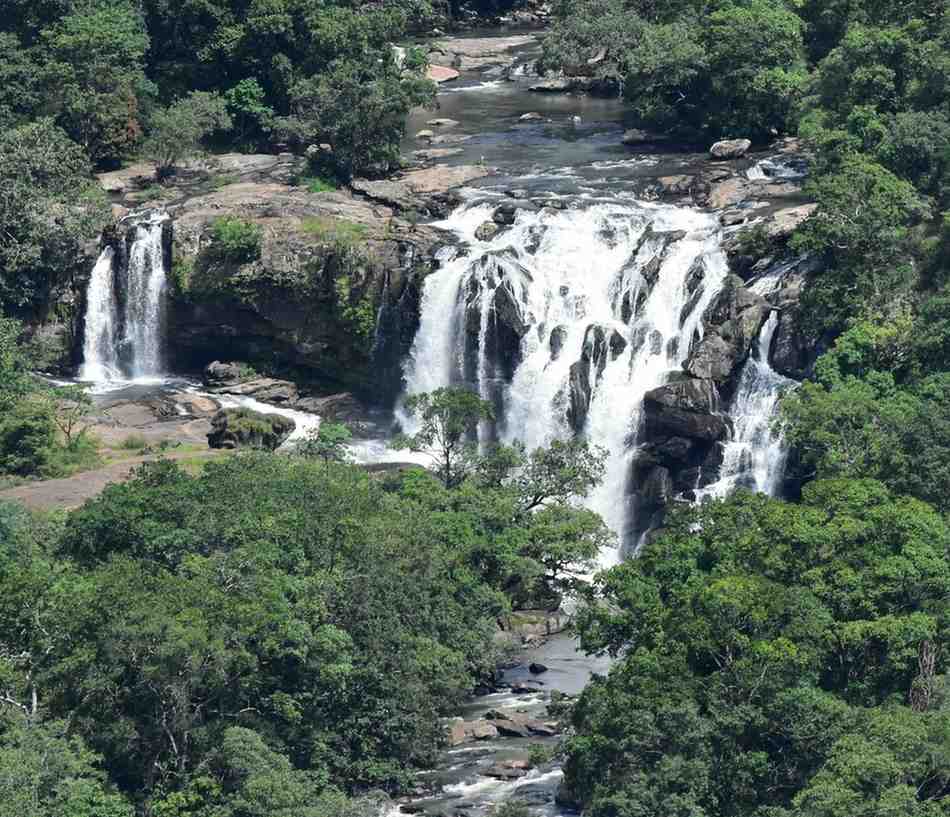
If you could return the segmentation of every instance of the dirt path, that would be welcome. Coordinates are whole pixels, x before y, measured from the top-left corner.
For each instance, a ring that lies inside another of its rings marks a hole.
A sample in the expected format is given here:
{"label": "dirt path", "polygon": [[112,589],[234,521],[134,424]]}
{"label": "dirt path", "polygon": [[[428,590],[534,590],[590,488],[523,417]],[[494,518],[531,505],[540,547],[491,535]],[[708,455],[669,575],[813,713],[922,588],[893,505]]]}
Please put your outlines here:
{"label": "dirt path", "polygon": [[139,456],[97,469],[79,473],[71,477],[35,482],[0,491],[0,500],[17,501],[34,510],[73,509],[101,493],[107,485],[128,479],[133,469],[144,462],[155,461],[162,458],[170,460],[199,459],[209,459],[221,455],[221,451],[209,450],[202,452],[173,452],[162,455]]}

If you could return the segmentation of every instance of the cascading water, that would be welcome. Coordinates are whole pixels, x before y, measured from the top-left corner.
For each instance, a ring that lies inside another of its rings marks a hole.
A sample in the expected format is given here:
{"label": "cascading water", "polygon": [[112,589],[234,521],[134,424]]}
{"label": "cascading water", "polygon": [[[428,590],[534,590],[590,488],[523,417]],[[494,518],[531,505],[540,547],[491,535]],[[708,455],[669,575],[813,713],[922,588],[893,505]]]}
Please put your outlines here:
{"label": "cascading water", "polygon": [[155,214],[147,222],[136,225],[127,265],[123,344],[128,350],[130,370],[133,378],[152,377],[162,373],[162,331],[164,320],[166,280],[163,245],[163,222],[168,218],[162,214]]}
{"label": "cascading water", "polygon": [[101,253],[92,272],[86,295],[87,304],[83,350],[83,363],[80,374],[81,379],[96,382],[115,380],[120,374],[115,336],[118,319],[115,290],[114,251],[112,247],[106,247]]}
{"label": "cascading water", "polygon": [[[772,343],[779,321],[779,312],[772,311],[761,328],[757,344],[744,365],[730,410],[733,430],[732,438],[725,444],[719,479],[713,484],[696,492],[698,498],[724,498],[737,489],[742,488],[773,496],[781,491],[788,451],[781,434],[773,428],[781,397],[799,383],[776,372],[769,363]],[[765,275],[749,288],[757,294],[768,295],[779,287],[784,275],[793,264],[781,265]]]}
{"label": "cascading water", "polygon": [[87,306],[81,375],[84,380],[106,382],[155,377],[163,373],[162,345],[166,289],[163,238],[164,225],[168,217],[163,213],[151,213],[144,219],[133,223],[130,228],[127,258],[118,258],[113,248],[104,248],[93,271],[87,291]]}
{"label": "cascading water", "polygon": [[[441,227],[454,231],[469,248],[444,258],[442,268],[426,280],[419,330],[405,368],[408,393],[419,393],[450,385],[467,384],[496,405],[499,420],[490,433],[505,441],[522,440],[529,449],[580,433],[608,452],[606,479],[588,502],[621,538],[628,541],[635,526],[628,497],[644,395],[680,371],[693,340],[702,333],[702,314],[721,288],[728,271],[715,218],[691,209],[635,203],[575,201],[565,209],[517,210],[514,226],[485,242],[475,237],[478,226],[491,219],[498,200],[464,203]],[[602,566],[617,560],[618,553],[603,555]]]}

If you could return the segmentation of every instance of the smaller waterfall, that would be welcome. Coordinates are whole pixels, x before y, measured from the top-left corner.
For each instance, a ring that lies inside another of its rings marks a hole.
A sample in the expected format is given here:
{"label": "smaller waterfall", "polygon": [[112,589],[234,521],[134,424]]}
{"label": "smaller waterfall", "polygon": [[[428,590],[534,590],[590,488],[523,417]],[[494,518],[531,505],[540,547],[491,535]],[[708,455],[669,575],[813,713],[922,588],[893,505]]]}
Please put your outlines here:
{"label": "smaller waterfall", "polygon": [[773,338],[778,325],[778,312],[772,311],[761,329],[757,347],[744,365],[730,412],[733,422],[734,431],[732,439],[725,444],[719,481],[697,492],[698,497],[724,498],[739,487],[773,496],[777,495],[781,487],[788,452],[783,439],[772,427],[782,395],[799,384],[775,372],[768,361]]}
{"label": "smaller waterfall", "polygon": [[116,380],[120,375],[115,335],[118,319],[115,290],[114,249],[107,246],[101,253],[92,272],[87,292],[87,305],[83,351],[84,362],[80,371],[80,379],[96,382]]}
{"label": "smaller waterfall", "polygon": [[166,281],[163,240],[164,224],[169,217],[163,213],[151,213],[132,224],[126,237],[127,252],[110,247],[103,249],[92,273],[86,295],[87,304],[83,349],[84,361],[80,371],[82,379],[102,383],[160,376],[163,371],[162,339],[165,313]]}
{"label": "smaller waterfall", "polygon": [[162,342],[165,306],[166,278],[163,245],[163,222],[168,218],[161,214],[155,214],[147,222],[136,225],[127,268],[123,344],[128,351],[130,373],[133,378],[153,377],[162,373]]}

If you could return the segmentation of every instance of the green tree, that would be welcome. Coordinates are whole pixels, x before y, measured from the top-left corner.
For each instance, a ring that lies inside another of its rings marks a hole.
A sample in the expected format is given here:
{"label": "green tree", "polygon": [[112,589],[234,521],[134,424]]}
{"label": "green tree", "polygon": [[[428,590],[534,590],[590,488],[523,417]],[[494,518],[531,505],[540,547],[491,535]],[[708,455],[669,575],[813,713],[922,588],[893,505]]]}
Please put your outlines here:
{"label": "green tree", "polygon": [[143,145],[143,155],[155,163],[157,179],[162,180],[172,174],[183,162],[196,159],[204,155],[204,140],[215,132],[229,129],[233,124],[227,109],[227,101],[216,93],[196,91],[164,108],[154,112],[150,120],[148,135]]}
{"label": "green tree", "polygon": [[85,242],[96,235],[106,220],[107,212],[101,192],[91,177],[89,163],[82,150],[47,118],[0,133],[0,289],[0,303],[7,309],[42,308],[52,292],[86,261],[83,249]]}
{"label": "green tree", "polygon": [[439,477],[447,488],[457,487],[473,469],[477,448],[473,442],[480,423],[493,419],[494,412],[490,402],[483,400],[475,393],[464,389],[440,388],[433,392],[409,396],[404,403],[405,412],[418,423],[418,429],[411,435],[400,435],[392,441],[393,447],[427,454],[432,457]]}
{"label": "green tree", "polygon": [[51,104],[56,113],[56,120],[85,150],[95,165],[115,165],[137,142],[141,134],[141,103],[151,92],[143,73],[143,59],[149,47],[149,39],[143,19],[133,3],[122,0],[102,0],[72,9],[41,32],[45,59],[42,72],[47,105]]}
{"label": "green tree", "polygon": [[347,426],[341,423],[321,422],[318,428],[310,433],[307,440],[300,444],[299,451],[304,456],[322,459],[328,469],[331,462],[339,463],[346,462],[349,456],[348,451],[348,446],[352,438],[352,434]]}

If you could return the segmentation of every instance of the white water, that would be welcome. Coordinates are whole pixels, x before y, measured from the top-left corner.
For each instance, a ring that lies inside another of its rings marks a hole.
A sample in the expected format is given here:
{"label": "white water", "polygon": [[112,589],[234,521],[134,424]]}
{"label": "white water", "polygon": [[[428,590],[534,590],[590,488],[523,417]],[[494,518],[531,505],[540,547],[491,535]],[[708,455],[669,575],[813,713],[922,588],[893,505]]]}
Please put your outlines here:
{"label": "white water", "polygon": [[[515,225],[488,242],[478,241],[473,234],[503,199],[464,205],[438,226],[451,230],[472,247],[470,253],[458,253],[426,280],[420,326],[406,366],[407,391],[411,394],[465,382],[502,408],[496,433],[504,441],[522,440],[529,450],[574,434],[569,418],[571,365],[587,366],[591,392],[587,417],[578,431],[609,452],[605,481],[588,502],[623,541],[633,527],[628,496],[644,395],[680,371],[693,339],[702,333],[701,315],[720,289],[728,271],[715,218],[691,209],[601,201],[566,210],[519,211]],[[529,328],[520,343],[520,361],[509,384],[503,378],[497,355],[491,355],[498,293],[504,288],[514,295],[521,321]],[[581,362],[586,337],[598,329],[615,344]],[[703,268],[701,288],[693,299],[687,284],[698,263]],[[659,266],[652,289],[642,273],[651,262]],[[617,551],[601,555],[604,568],[620,559]],[[636,303],[643,298],[634,316],[624,314],[624,302]],[[561,338],[560,354],[552,355],[552,334]],[[412,429],[411,419],[402,416],[403,425]]]}
{"label": "white water", "polygon": [[120,374],[115,337],[118,320],[114,280],[114,249],[107,246],[101,253],[92,272],[86,295],[87,303],[83,349],[83,364],[79,375],[82,380],[97,382],[118,380]]}
{"label": "white water", "polygon": [[163,214],[151,216],[148,222],[135,226],[136,234],[129,254],[123,342],[130,347],[132,378],[155,376],[163,372],[162,344],[165,302],[166,276],[163,253],[163,222],[168,218]]}
{"label": "white water", "polygon": [[[733,437],[725,444],[723,461],[717,482],[697,492],[697,498],[724,498],[740,487],[775,497],[781,490],[788,450],[782,437],[772,426],[777,413],[781,397],[799,383],[776,372],[768,360],[779,317],[779,313],[772,310],[760,331],[758,342],[743,367],[729,413],[733,422]],[[757,294],[766,295],[778,288],[792,263],[773,269],[749,288]]]}
{"label": "white water", "polygon": [[134,231],[127,263],[117,270],[113,248],[103,250],[92,273],[87,291],[87,307],[83,348],[84,360],[81,370],[81,379],[93,382],[98,391],[131,382],[160,382],[164,372],[162,350],[166,287],[166,274],[163,250],[163,225],[168,217],[163,213],[154,213],[130,228]]}
{"label": "white water", "polygon": [[770,159],[764,159],[758,162],[746,171],[747,179],[754,181],[785,180],[799,180],[807,177],[807,170],[800,161],[783,161],[780,157]]}

